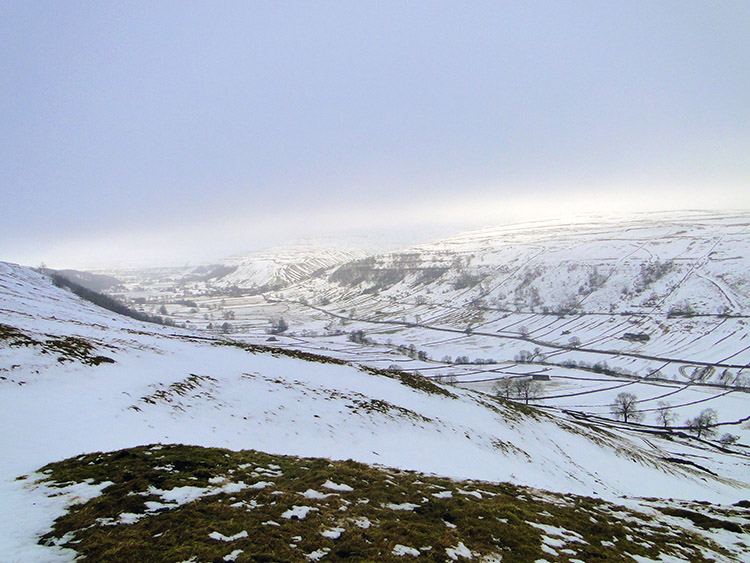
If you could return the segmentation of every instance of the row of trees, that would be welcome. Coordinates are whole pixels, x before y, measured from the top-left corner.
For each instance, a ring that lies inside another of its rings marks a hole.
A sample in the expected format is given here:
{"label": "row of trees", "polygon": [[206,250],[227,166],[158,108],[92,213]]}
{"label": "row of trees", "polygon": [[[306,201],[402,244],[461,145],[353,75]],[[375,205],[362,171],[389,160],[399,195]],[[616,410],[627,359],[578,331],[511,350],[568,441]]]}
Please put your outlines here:
{"label": "row of trees", "polygon": [[[526,404],[540,396],[541,384],[532,378],[525,377],[523,378],[504,378],[498,381],[494,387],[495,395],[501,398],[523,400]],[[637,422],[645,419],[645,413],[639,409],[637,396],[631,393],[623,392],[617,395],[610,409],[613,415],[624,422]],[[713,407],[702,410],[696,417],[685,420],[684,427],[700,438],[713,437],[717,435],[718,413]],[[678,418],[669,403],[660,401],[656,410],[656,418],[659,425],[669,429]],[[735,443],[740,437],[726,432],[718,439],[722,444],[729,445]]]}
{"label": "row of trees", "polygon": [[82,298],[101,307],[113,312],[141,321],[155,323],[170,326],[175,326],[175,322],[171,319],[134,310],[122,303],[111,297],[89,289],[57,273],[52,272],[47,274],[51,278],[54,285],[58,287],[67,289]]}
{"label": "row of trees", "polygon": [[[613,415],[624,422],[635,422],[643,420],[645,414],[638,407],[638,399],[634,394],[624,392],[617,395],[610,409]],[[712,437],[717,434],[718,414],[714,408],[708,408],[701,411],[696,417],[685,420],[684,427],[695,434],[698,438],[705,437]],[[661,400],[657,405],[656,418],[659,425],[665,428],[670,428],[677,419],[677,415],[670,404]],[[718,440],[727,445],[736,442],[739,437],[725,432]]]}

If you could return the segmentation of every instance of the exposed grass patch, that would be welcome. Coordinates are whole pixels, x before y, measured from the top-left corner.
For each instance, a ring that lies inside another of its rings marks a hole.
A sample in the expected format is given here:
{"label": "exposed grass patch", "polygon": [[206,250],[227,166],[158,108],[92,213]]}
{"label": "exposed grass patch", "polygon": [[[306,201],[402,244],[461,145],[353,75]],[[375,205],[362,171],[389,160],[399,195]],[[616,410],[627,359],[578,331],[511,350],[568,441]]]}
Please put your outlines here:
{"label": "exposed grass patch", "polygon": [[[71,506],[39,543],[63,545],[94,561],[220,561],[233,552],[239,561],[309,561],[313,554],[323,555],[321,561],[405,561],[414,555],[399,556],[399,545],[418,551],[418,561],[445,561],[464,547],[477,562],[484,556],[502,556],[503,563],[518,563],[545,559],[550,562],[585,561],[633,561],[628,553],[658,560],[665,553],[698,562],[711,560],[710,554],[728,554],[704,537],[619,506],[591,498],[549,493],[502,483],[458,481],[411,472],[367,466],[358,462],[271,455],[255,451],[234,451],[178,445],[156,445],[79,456],[43,467],[43,481],[54,490],[78,483],[110,483],[96,499]],[[171,500],[192,491],[181,503]]]}
{"label": "exposed grass patch", "polygon": [[362,365],[358,367],[363,371],[370,374],[382,376],[397,380],[406,386],[426,393],[440,395],[454,399],[458,397],[446,389],[442,386],[435,383],[431,380],[421,375],[407,372],[403,372],[395,370],[374,368],[369,366]]}
{"label": "exposed grass patch", "polygon": [[112,358],[96,354],[96,346],[89,341],[80,337],[47,335],[46,340],[38,340],[16,328],[5,324],[0,324],[0,341],[11,347],[31,346],[39,347],[42,354],[57,354],[59,362],[77,361],[86,365],[99,365],[103,363],[115,363]]}
{"label": "exposed grass patch", "polygon": [[39,344],[39,342],[33,339],[21,331],[9,325],[0,323],[0,341],[11,347],[30,346]]}
{"label": "exposed grass patch", "polygon": [[179,401],[178,397],[200,396],[202,392],[198,390],[205,386],[211,386],[218,381],[210,376],[203,376],[195,374],[191,374],[183,380],[171,384],[167,386],[162,386],[152,393],[140,398],[141,402],[153,405],[158,403],[175,404],[179,407]]}
{"label": "exposed grass patch", "polygon": [[95,354],[96,348],[93,344],[83,338],[77,337],[66,336],[64,337],[52,337],[44,343],[45,347],[60,354],[58,361],[75,360],[87,365],[99,365],[103,363],[115,363],[113,359],[105,356]]}
{"label": "exposed grass patch", "polygon": [[665,514],[685,518],[691,521],[697,526],[707,530],[712,529],[724,529],[733,532],[740,533],[746,533],[750,534],[750,525],[745,525],[744,527],[737,523],[725,520],[721,520],[699,512],[678,508],[659,508]]}
{"label": "exposed grass patch", "polygon": [[[212,343],[216,345],[237,347],[252,353],[264,353],[276,356],[286,356],[305,361],[338,365],[351,366],[352,364],[344,360],[297,350],[280,348],[254,344],[248,344],[230,340],[217,340]],[[441,395],[451,398],[457,397],[446,389],[421,375],[393,370],[381,369],[360,365],[359,369],[372,375],[382,376],[398,380],[403,384],[411,388],[428,393]]]}
{"label": "exposed grass patch", "polygon": [[211,342],[215,345],[236,347],[252,353],[259,353],[270,354],[276,356],[286,356],[306,361],[326,364],[343,365],[350,365],[349,362],[331,357],[298,350],[281,348],[269,346],[253,344],[249,344],[231,340],[215,340]]}
{"label": "exposed grass patch", "polygon": [[514,400],[506,399],[502,397],[488,395],[481,393],[475,393],[474,400],[478,403],[487,408],[503,416],[508,420],[515,420],[521,417],[527,417],[539,421],[552,419],[546,413],[539,409]]}
{"label": "exposed grass patch", "polygon": [[433,420],[414,411],[388,402],[380,399],[371,399],[363,400],[351,398],[352,404],[346,405],[353,410],[358,411],[363,411],[369,413],[377,412],[383,414],[391,414],[427,423],[433,422]]}

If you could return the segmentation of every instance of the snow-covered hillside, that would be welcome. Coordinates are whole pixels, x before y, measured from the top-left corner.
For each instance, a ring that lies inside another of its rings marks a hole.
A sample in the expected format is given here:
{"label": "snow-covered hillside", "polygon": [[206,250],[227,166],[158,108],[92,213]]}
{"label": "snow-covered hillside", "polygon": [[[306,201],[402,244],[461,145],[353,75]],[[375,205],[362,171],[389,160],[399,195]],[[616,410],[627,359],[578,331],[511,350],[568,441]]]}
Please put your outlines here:
{"label": "snow-covered hillside", "polygon": [[218,285],[248,288],[254,287],[272,289],[281,288],[308,278],[318,271],[324,271],[341,264],[362,258],[367,254],[363,251],[311,245],[295,244],[272,248],[264,251],[230,257],[221,262],[223,266],[231,272],[217,280]]}
{"label": "snow-covered hillside", "polygon": [[253,294],[278,290],[315,276],[329,274],[332,269],[347,262],[364,258],[369,253],[363,250],[333,246],[329,243],[313,242],[286,244],[260,251],[231,256],[215,263],[195,266],[153,268],[140,268],[121,270],[101,270],[97,275],[115,278],[121,283],[109,292],[121,297],[153,300],[154,296],[188,291],[190,295]]}
{"label": "snow-covered hillside", "polygon": [[342,266],[329,277],[331,282],[345,289],[396,298],[420,294],[429,299],[510,311],[565,313],[610,313],[629,312],[681,315],[699,314],[750,315],[750,283],[746,275],[750,268],[750,215],[696,213],[682,214],[650,214],[628,218],[591,218],[578,222],[544,221],[472,231],[456,237],[375,256]]}
{"label": "snow-covered hillside", "polygon": [[27,492],[14,479],[49,462],[91,451],[108,450],[159,442],[256,449],[276,453],[358,460],[456,477],[506,481],[545,489],[614,498],[619,495],[653,496],[733,502],[748,496],[748,463],[742,455],[701,448],[684,440],[675,442],[602,427],[492,399],[472,391],[441,386],[417,376],[384,372],[305,354],[216,341],[116,316],[53,286],[46,277],[23,267],[0,263],[0,423],[5,430],[0,438],[0,490],[4,503],[1,545],[20,549],[47,525],[49,514],[35,514]]}
{"label": "snow-covered hillside", "polygon": [[565,369],[600,365],[621,375],[703,383],[741,388],[749,387],[750,337],[747,330],[750,314],[750,253],[750,216],[746,214],[695,213],[649,214],[624,219],[620,217],[589,218],[587,222],[543,222],[486,229],[437,242],[368,257],[337,267],[330,275],[307,279],[271,296],[277,308],[266,307],[262,323],[257,303],[232,301],[240,329],[251,335],[255,326],[268,326],[267,318],[286,306],[297,336],[357,330],[372,334],[393,334],[387,339],[423,350],[434,361],[445,358],[493,359],[492,363],[509,363],[531,356]]}

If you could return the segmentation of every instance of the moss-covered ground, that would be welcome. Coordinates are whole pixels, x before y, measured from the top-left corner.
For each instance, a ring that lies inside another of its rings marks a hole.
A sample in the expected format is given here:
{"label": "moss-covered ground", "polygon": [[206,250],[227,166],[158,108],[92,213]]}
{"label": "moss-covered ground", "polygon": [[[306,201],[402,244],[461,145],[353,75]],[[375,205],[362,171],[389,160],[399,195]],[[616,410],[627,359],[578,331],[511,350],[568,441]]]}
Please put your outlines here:
{"label": "moss-covered ground", "polygon": [[[515,562],[634,561],[632,555],[659,560],[662,553],[693,562],[740,559],[689,526],[695,512],[666,513],[687,519],[684,528],[664,521],[655,510],[647,514],[592,498],[550,493],[503,483],[460,481],[345,461],[272,455],[255,451],[235,451],[179,445],[154,445],[107,453],[94,453],[50,464],[40,470],[46,491],[60,491],[75,483],[108,484],[97,498],[70,506],[39,543],[69,547],[88,561],[202,561],[304,562],[309,561],[492,561]],[[730,528],[741,535],[749,533],[748,510],[737,505]],[[721,527],[722,521],[702,518],[698,525]]]}

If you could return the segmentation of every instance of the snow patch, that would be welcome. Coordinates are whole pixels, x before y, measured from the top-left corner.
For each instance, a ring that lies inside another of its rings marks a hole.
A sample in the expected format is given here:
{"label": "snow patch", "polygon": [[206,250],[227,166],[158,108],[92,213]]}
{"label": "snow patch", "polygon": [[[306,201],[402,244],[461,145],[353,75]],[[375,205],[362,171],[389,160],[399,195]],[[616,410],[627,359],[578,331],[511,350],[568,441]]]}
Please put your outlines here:
{"label": "snow patch", "polygon": [[392,551],[392,555],[397,556],[411,555],[415,557],[420,555],[420,551],[412,547],[406,546],[400,544],[396,544]]}
{"label": "snow patch", "polygon": [[330,552],[330,548],[321,548],[310,553],[306,554],[306,558],[312,561],[316,561],[322,559],[326,554]]}
{"label": "snow patch", "polygon": [[308,489],[303,493],[300,494],[305,498],[310,499],[323,499],[327,498],[331,496],[336,496],[336,493],[329,493],[327,494],[321,493],[312,489]]}
{"label": "snow patch", "polygon": [[287,519],[304,519],[309,513],[314,511],[318,511],[318,509],[313,507],[303,506],[296,506],[296,504],[293,508],[288,510],[281,514],[281,517]]}
{"label": "snow patch", "polygon": [[475,555],[462,543],[464,542],[459,542],[457,546],[450,548],[446,548],[446,553],[450,559],[454,560],[458,560],[459,557],[463,558],[472,559]]}
{"label": "snow patch", "polygon": [[331,539],[338,539],[345,530],[344,528],[334,527],[335,528],[328,529],[321,532],[321,536]]}
{"label": "snow patch", "polygon": [[231,542],[240,539],[248,537],[248,532],[244,530],[231,536],[226,536],[216,531],[211,532],[209,535],[210,538],[218,541]]}
{"label": "snow patch", "polygon": [[329,480],[328,480],[321,486],[323,487],[332,490],[344,492],[350,492],[354,490],[353,488],[348,485],[344,484],[337,484]]}
{"label": "snow patch", "polygon": [[401,511],[413,511],[414,509],[419,507],[419,505],[411,503],[403,503],[399,504],[389,503],[384,505],[384,507],[392,510]]}
{"label": "snow patch", "polygon": [[248,488],[255,489],[262,489],[274,485],[274,483],[272,482],[263,481],[259,481],[248,487]]}

